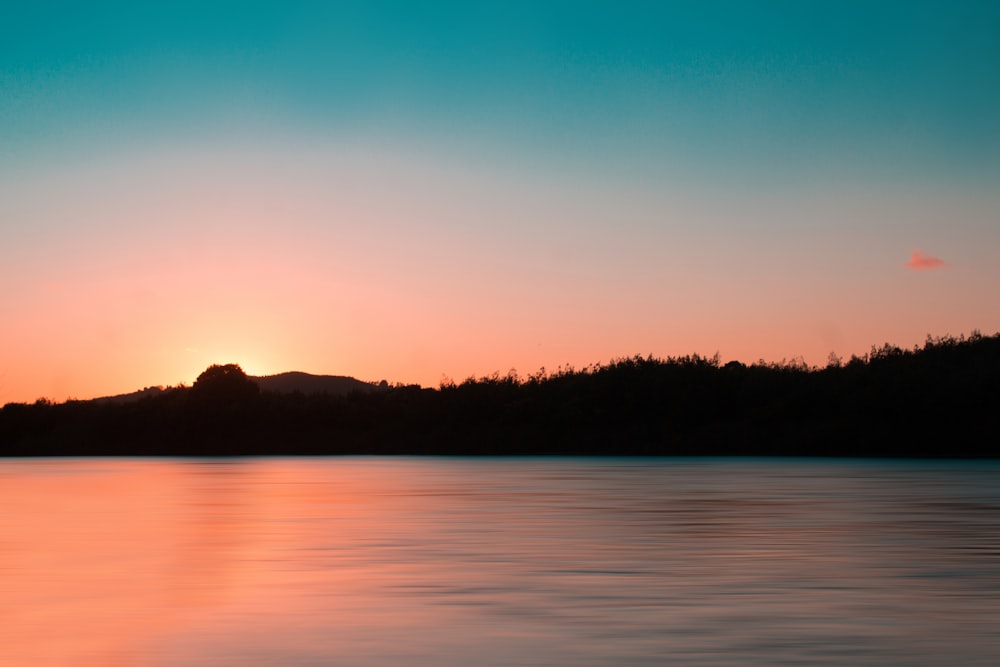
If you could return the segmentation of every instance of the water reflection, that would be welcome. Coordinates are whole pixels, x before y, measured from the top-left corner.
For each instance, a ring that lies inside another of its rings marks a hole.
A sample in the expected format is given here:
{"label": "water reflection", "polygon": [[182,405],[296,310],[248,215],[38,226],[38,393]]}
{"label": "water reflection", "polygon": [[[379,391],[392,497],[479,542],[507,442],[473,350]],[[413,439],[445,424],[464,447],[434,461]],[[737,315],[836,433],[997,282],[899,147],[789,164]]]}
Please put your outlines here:
{"label": "water reflection", "polygon": [[49,460],[0,462],[0,665],[191,667],[214,665],[500,665],[995,664],[1000,653],[1000,464],[764,461],[338,458],[334,459],[160,460]]}

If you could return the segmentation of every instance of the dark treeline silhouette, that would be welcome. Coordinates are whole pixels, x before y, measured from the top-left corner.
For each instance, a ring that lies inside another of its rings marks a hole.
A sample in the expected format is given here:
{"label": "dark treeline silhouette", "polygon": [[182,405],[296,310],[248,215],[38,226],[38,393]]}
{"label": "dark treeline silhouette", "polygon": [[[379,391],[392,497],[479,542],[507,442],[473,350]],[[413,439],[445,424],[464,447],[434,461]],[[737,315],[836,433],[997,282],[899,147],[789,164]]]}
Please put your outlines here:
{"label": "dark treeline silhouette", "polygon": [[842,363],[832,355],[828,367],[810,369],[801,362],[743,364],[695,355],[664,359],[636,356],[578,370],[572,368],[522,377],[513,371],[428,389],[417,386],[383,386],[345,394],[263,391],[235,365],[209,367],[192,386],[167,389],[130,402],[82,401],[5,405],[0,413],[0,455],[240,455],[269,454],[630,455],[764,455],[918,457],[1000,457],[1000,338],[975,333],[968,337],[929,338],[922,348],[902,349],[888,344]]}

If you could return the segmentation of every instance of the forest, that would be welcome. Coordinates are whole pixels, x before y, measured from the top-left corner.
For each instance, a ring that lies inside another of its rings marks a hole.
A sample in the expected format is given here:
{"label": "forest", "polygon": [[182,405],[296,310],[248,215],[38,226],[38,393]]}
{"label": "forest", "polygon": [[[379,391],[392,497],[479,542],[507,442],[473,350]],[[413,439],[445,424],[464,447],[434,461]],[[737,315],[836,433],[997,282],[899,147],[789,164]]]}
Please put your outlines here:
{"label": "forest", "polygon": [[887,344],[843,362],[832,355],[826,367],[808,367],[800,361],[745,365],[697,355],[665,358],[634,356],[580,369],[566,368],[523,376],[514,371],[431,387],[387,385],[345,394],[264,391],[236,365],[210,366],[193,385],[159,391],[130,402],[88,401],[9,403],[0,410],[0,456],[32,456],[419,455],[775,456],[958,458],[1000,458],[1000,333],[988,337],[976,332],[969,336],[933,338],[910,350]]}

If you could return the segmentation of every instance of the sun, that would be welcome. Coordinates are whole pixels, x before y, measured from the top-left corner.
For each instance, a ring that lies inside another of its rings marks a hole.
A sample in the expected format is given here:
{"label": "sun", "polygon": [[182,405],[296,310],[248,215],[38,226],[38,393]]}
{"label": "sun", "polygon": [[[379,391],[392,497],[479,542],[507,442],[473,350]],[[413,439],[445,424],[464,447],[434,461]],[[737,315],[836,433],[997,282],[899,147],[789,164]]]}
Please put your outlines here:
{"label": "sun", "polygon": [[209,366],[218,365],[237,364],[246,375],[257,377],[276,374],[285,370],[278,361],[268,354],[235,346],[226,346],[225,348],[211,349],[188,347],[184,349],[184,365],[187,370],[185,374],[191,376],[184,384],[189,384]]}
{"label": "sun", "polygon": [[247,376],[261,376],[272,375],[283,371],[278,368],[273,361],[269,361],[265,355],[257,354],[258,355],[248,354],[232,353],[232,354],[220,356],[218,360],[211,363],[224,364],[235,364],[239,366]]}

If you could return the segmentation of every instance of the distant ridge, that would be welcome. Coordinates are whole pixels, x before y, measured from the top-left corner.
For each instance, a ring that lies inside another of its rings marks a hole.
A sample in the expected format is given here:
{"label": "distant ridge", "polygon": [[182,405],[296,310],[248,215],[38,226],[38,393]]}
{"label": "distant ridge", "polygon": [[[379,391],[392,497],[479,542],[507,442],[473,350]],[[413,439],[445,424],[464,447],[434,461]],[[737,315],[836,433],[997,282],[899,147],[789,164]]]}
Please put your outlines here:
{"label": "distant ridge", "polygon": [[141,390],[129,393],[96,398],[90,401],[96,403],[102,403],[121,404],[133,402],[146,398],[160,395],[173,389],[156,386],[154,387],[148,387]]}
{"label": "distant ridge", "polygon": [[[303,372],[287,372],[266,376],[247,376],[260,387],[261,391],[279,393],[326,394],[332,396],[345,396],[353,392],[370,392],[378,389],[379,385],[347,376],[315,375]],[[129,393],[92,399],[96,403],[125,404],[160,395],[172,391],[172,387],[157,387],[153,386]]]}
{"label": "distant ridge", "polygon": [[300,392],[304,394],[327,394],[333,396],[343,396],[353,392],[370,392],[378,388],[375,384],[358,380],[349,376],[315,375],[302,372],[286,372],[280,374],[265,376],[250,376],[250,379],[257,383],[261,390],[267,392],[287,393]]}

